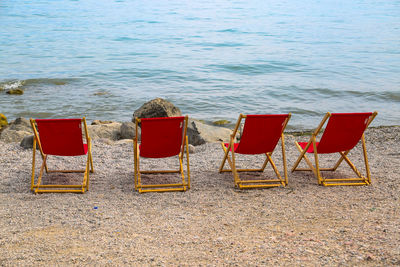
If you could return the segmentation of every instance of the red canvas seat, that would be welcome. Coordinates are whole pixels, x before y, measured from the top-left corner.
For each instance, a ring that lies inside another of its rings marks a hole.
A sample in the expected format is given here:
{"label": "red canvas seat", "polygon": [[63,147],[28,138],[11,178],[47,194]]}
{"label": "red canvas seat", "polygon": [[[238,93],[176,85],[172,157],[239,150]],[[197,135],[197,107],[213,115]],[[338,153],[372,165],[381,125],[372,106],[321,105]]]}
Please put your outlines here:
{"label": "red canvas seat", "polygon": [[81,130],[82,119],[36,119],[35,121],[37,125],[38,130],[43,152],[48,155],[67,156],[73,156],[86,155],[87,151],[87,144],[83,144],[82,135],[82,128]]}
{"label": "red canvas seat", "polygon": [[[263,187],[286,186],[288,181],[287,177],[286,162],[284,144],[284,137],[283,132],[290,118],[291,114],[254,115],[246,115],[240,114],[240,115],[233,133],[230,138],[230,143],[221,143],[225,154],[219,170],[219,172],[232,172],[234,177],[235,186],[242,188],[258,188]],[[245,154],[250,155],[265,154],[266,159],[260,169],[237,169],[236,166],[235,154]],[[274,169],[277,179],[247,180],[241,180],[239,177],[238,172],[251,172],[255,171],[259,172],[263,172],[269,161],[273,169]],[[282,154],[284,169],[284,179],[282,178],[271,157],[274,150],[280,139],[282,143]],[[234,143],[234,139],[241,124],[243,117],[245,121],[241,138],[239,143]],[[227,160],[231,169],[223,169]],[[228,156],[231,152],[232,159]]]}
{"label": "red canvas seat", "polygon": [[[31,182],[31,190],[36,193],[53,192],[75,192],[84,193],[89,187],[89,164],[91,168],[90,172],[93,172],[93,164],[91,152],[91,144],[87,129],[86,121],[84,117],[83,119],[31,119],[31,125],[34,132],[33,157],[32,175]],[[49,170],[47,164],[47,159],[48,155],[59,156],[80,156],[87,155],[86,170]],[[78,185],[45,185],[41,184],[42,177],[44,169],[46,173],[53,172],[84,172],[84,178],[82,184]],[[35,162],[36,144],[38,144],[43,160],[39,176],[36,185],[35,182]],[[86,135],[86,144],[83,143],[82,134]],[[84,134],[82,131],[82,123],[84,127]],[[71,188],[79,188],[77,189],[69,189]]]}
{"label": "red canvas seat", "polygon": [[[190,176],[188,147],[188,138],[186,134],[187,129],[188,117],[176,117],[148,118],[136,119],[136,136],[134,140],[135,181],[135,189],[141,192],[185,191],[190,188]],[[139,158],[161,158],[177,156],[179,160],[179,170],[152,170],[144,171],[139,169]],[[181,183],[169,184],[142,184],[141,173],[181,173],[182,180]],[[186,147],[187,163],[187,173],[188,179],[186,183],[185,179],[182,164],[185,149]],[[141,130],[141,145],[138,144],[138,128],[140,124]]]}
{"label": "red canvas seat", "polygon": [[[318,127],[314,132],[308,142],[296,142],[296,145],[301,154],[293,166],[292,171],[313,171],[319,183],[326,186],[331,185],[367,185],[371,182],[366,150],[364,134],[365,130],[375,117],[378,112],[370,113],[327,113]],[[350,151],[357,145],[360,140],[362,141],[365,165],[367,173],[367,177],[362,176],[347,156]],[[322,178],[320,171],[335,171],[344,159],[357,175],[357,178]],[[318,154],[330,154],[333,153],[338,153],[342,156],[336,163],[333,168],[320,168],[318,158]],[[326,122],[328,122],[324,132],[319,142],[315,141],[317,136]],[[309,167],[305,169],[297,168],[300,162],[304,158]],[[315,160],[315,168],[312,164],[305,153],[313,153]]]}

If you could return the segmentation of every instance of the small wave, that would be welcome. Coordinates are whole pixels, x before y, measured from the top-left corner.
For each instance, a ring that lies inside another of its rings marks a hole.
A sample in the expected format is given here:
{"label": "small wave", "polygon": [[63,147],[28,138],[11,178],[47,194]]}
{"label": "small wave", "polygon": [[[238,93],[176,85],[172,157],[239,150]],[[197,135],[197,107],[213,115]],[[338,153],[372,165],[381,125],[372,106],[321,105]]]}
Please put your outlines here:
{"label": "small wave", "polygon": [[343,92],[341,91],[328,88],[320,88],[316,87],[318,88],[299,88],[299,90],[302,90],[308,94],[311,95],[323,97],[339,97],[343,95]]}
{"label": "small wave", "polygon": [[24,80],[24,86],[34,85],[38,84],[57,85],[65,85],[69,83],[72,79],[66,79],[48,78],[39,78],[35,79],[30,79]]}
{"label": "small wave", "polygon": [[122,42],[129,42],[133,41],[137,41],[141,40],[137,38],[125,37],[120,37],[113,39],[113,41]]}
{"label": "small wave", "polygon": [[307,89],[301,89],[306,92],[313,95],[317,95],[321,97],[335,97],[339,98],[354,97],[362,99],[362,98],[375,99],[375,101],[383,101],[396,102],[400,101],[400,92],[386,91],[359,90],[341,90],[326,88],[309,88]]}
{"label": "small wave", "polygon": [[7,80],[0,82],[0,90],[22,89],[25,87],[37,85],[41,84],[42,85],[65,85],[74,79],[67,79],[47,78],[38,78],[36,79],[16,80]]}
{"label": "small wave", "polygon": [[267,64],[240,64],[218,65],[210,65],[210,67],[221,71],[231,72],[233,73],[245,75],[257,75],[270,73],[283,72],[296,72],[305,71],[300,69],[301,65],[295,63],[275,62],[271,62]]}
{"label": "small wave", "polygon": [[24,85],[24,81],[18,80],[9,80],[11,81],[0,82],[0,91],[5,90],[19,89],[20,88]]}
{"label": "small wave", "polygon": [[238,30],[234,29],[225,29],[221,30],[217,30],[216,32],[223,32],[221,33],[225,32],[234,33],[238,33]]}
{"label": "small wave", "polygon": [[216,43],[207,42],[203,42],[202,43],[198,43],[194,44],[197,46],[197,45],[201,47],[207,48],[212,47],[242,47],[247,45],[243,43],[228,42]]}
{"label": "small wave", "polygon": [[400,102],[400,92],[385,92],[381,94],[380,93],[380,97],[385,100],[389,100],[393,101]]}

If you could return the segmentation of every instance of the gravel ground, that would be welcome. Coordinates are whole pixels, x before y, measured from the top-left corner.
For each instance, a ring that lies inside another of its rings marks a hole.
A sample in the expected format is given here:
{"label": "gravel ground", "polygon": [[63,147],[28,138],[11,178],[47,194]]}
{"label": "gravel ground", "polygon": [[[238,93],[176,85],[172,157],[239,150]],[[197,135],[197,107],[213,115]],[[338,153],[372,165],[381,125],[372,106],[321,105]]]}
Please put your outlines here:
{"label": "gravel ground", "polygon": [[[190,157],[192,188],[186,192],[139,194],[133,190],[133,154],[132,143],[123,141],[110,145],[98,140],[93,141],[93,157],[96,171],[91,177],[91,190],[84,194],[32,194],[29,189],[31,169],[32,150],[24,150],[17,144],[0,144],[0,266],[33,265],[59,266],[74,265],[126,266],[171,265],[205,265],[215,266],[228,265],[251,266],[275,265],[294,266],[377,266],[400,265],[399,173],[400,157],[400,127],[369,128],[366,134],[368,153],[372,176],[372,186],[323,187],[318,185],[313,173],[303,172],[289,173],[289,185],[285,187],[257,190],[239,190],[234,188],[232,175],[228,173],[219,174],[218,169],[223,153],[219,144],[212,143],[197,147]],[[288,165],[290,169],[299,154],[294,145],[294,139],[308,141],[306,136],[297,137],[287,134],[286,139]],[[52,157],[48,166],[58,168],[84,164],[85,158],[60,159]],[[364,172],[359,144],[349,158]],[[239,161],[240,165],[261,164],[262,157],[242,156]],[[143,168],[156,165],[164,167],[174,161],[162,161],[141,160]],[[50,178],[58,180],[66,179],[79,180],[82,174],[59,175],[53,173]],[[282,170],[280,148],[273,155],[279,170]],[[352,171],[343,163],[337,174],[352,175]],[[338,157],[334,155],[321,158],[326,162]],[[274,175],[269,168],[263,175]]]}

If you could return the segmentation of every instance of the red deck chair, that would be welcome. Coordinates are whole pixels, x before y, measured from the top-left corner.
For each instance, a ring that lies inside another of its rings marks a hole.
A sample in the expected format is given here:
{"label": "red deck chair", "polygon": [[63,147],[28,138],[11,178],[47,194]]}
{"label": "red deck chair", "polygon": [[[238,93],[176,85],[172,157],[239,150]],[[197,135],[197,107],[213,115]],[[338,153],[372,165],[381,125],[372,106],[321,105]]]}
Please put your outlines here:
{"label": "red deck chair", "polygon": [[[94,173],[91,151],[91,140],[88,134],[87,126],[85,118],[80,119],[29,119],[34,133],[33,152],[31,186],[31,190],[36,193],[55,192],[64,192],[83,193],[87,190],[89,190],[89,164],[90,166],[90,172]],[[49,170],[47,164],[48,155],[61,156],[82,156],[87,154],[86,170]],[[84,173],[82,184],[76,185],[69,185],[41,184],[44,170],[48,173],[59,172],[65,173],[78,172]],[[35,164],[36,144],[38,144],[43,161],[41,166],[39,175],[36,184],[35,181]],[[84,127],[84,133],[86,137],[86,144],[83,143],[82,132],[82,123]]]}
{"label": "red deck chair", "polygon": [[[369,185],[371,180],[364,135],[364,131],[376,116],[378,112],[370,113],[330,113],[328,112],[310,138],[309,142],[295,142],[297,147],[301,154],[293,166],[292,171],[313,171],[319,183],[325,186],[344,185]],[[367,177],[364,177],[357,169],[347,156],[352,149],[357,145],[360,140],[362,141],[362,146]],[[356,178],[323,178],[320,171],[335,171],[344,159],[348,164],[358,177]],[[332,168],[320,168],[318,154],[329,154],[331,153],[338,153],[341,155],[339,159]],[[328,119],[329,119],[325,130],[319,142],[315,141],[317,136]],[[305,153],[313,153],[315,160],[315,168],[312,164]],[[304,158],[309,168],[297,168],[300,162]]]}
{"label": "red deck chair", "polygon": [[[284,136],[283,132],[292,114],[268,115],[246,115],[240,114],[235,128],[230,138],[230,143],[221,143],[223,149],[225,153],[223,160],[220,166],[219,172],[233,172],[235,186],[241,189],[246,188],[262,188],[269,187],[286,186],[288,182],[287,175],[286,161],[284,140]],[[261,168],[259,169],[237,169],[235,160],[236,154],[265,154],[266,158]],[[269,161],[278,179],[246,180],[241,180],[239,177],[238,172],[263,172]],[[284,178],[282,178],[271,157],[279,140],[281,139],[283,165],[284,169]],[[242,118],[245,118],[245,121],[242,135],[239,143],[234,143],[234,139],[241,123]],[[223,169],[227,160],[231,169]],[[230,151],[232,159],[228,156]]]}
{"label": "red deck chair", "polygon": [[[180,117],[145,118],[140,119],[136,118],[136,136],[134,140],[134,154],[135,174],[134,178],[135,188],[139,193],[146,192],[184,191],[190,188],[190,176],[189,159],[187,130],[188,116],[184,117]],[[139,159],[140,157],[149,158],[163,158],[177,156],[179,160],[179,170],[148,170],[146,171],[140,170]],[[148,173],[152,174],[157,173],[181,173],[181,182],[173,184],[142,184],[142,179],[141,174]],[[187,175],[187,182],[185,179],[183,168],[183,156],[186,147]],[[138,129],[139,123],[141,126],[141,145],[138,144]]]}

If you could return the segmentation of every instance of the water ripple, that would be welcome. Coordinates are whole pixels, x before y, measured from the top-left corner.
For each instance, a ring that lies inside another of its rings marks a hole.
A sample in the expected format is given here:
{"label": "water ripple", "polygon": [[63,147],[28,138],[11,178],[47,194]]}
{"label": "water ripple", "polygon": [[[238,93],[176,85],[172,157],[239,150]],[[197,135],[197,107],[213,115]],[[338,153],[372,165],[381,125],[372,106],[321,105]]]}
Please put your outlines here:
{"label": "water ripple", "polygon": [[213,64],[208,66],[216,70],[216,71],[220,71],[229,72],[242,75],[259,75],[271,73],[288,72],[304,72],[305,70],[301,64],[292,63],[278,62],[268,62],[270,63],[258,64]]}

